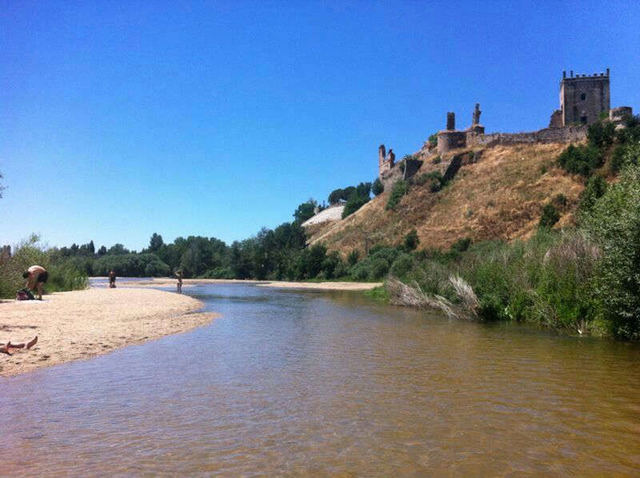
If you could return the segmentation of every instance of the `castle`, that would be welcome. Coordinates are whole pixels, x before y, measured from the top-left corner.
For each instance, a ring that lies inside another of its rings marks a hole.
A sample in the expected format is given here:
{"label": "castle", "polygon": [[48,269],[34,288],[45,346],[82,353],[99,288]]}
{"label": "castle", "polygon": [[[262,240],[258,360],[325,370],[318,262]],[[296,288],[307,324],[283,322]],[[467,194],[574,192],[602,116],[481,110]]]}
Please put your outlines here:
{"label": "castle", "polygon": [[[610,71],[607,67],[606,73],[590,75],[574,75],[572,70],[569,76],[564,71],[560,86],[560,108],[552,113],[548,127],[534,132],[512,133],[497,133],[485,134],[485,128],[480,124],[481,106],[476,103],[470,127],[464,130],[457,130],[455,126],[455,112],[447,112],[446,129],[437,132],[437,148],[427,143],[416,156],[427,156],[436,153],[440,155],[454,149],[480,145],[489,146],[500,144],[539,143],[566,143],[582,141],[586,138],[588,125],[597,121],[607,114],[609,120],[619,124],[624,117],[632,114],[632,108],[626,106],[610,109]],[[385,157],[385,145],[379,147],[379,178],[385,182],[398,175],[393,173],[395,169],[394,158]],[[408,177],[406,165],[403,169],[403,177]],[[410,170],[418,170],[414,166]]]}

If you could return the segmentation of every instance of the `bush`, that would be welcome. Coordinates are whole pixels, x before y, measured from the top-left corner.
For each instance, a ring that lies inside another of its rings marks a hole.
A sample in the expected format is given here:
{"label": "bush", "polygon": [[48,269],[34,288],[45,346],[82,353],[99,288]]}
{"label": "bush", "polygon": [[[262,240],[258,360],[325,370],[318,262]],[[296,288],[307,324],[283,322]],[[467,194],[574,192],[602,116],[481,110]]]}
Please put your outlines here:
{"label": "bush", "polygon": [[412,251],[416,249],[419,243],[419,238],[415,229],[412,229],[404,238],[403,244],[406,251]]}
{"label": "bush", "polygon": [[468,250],[472,242],[471,238],[466,237],[468,238],[462,238],[453,243],[451,247],[449,248],[453,251],[458,252],[464,252]]}
{"label": "bush", "polygon": [[561,167],[570,173],[575,174],[580,174],[587,177],[597,168],[601,166],[603,161],[603,156],[600,150],[591,144],[586,146],[579,146],[569,145],[559,156],[557,162]]}
{"label": "bush", "polygon": [[613,123],[606,121],[607,122],[598,121],[589,126],[587,135],[589,144],[597,148],[603,149],[608,147],[613,143],[615,135],[615,126]]}
{"label": "bush", "polygon": [[559,208],[565,208],[568,202],[567,198],[564,194],[560,193],[560,194],[555,195],[552,200],[552,203]]}
{"label": "bush", "polygon": [[546,204],[543,208],[541,217],[539,223],[539,228],[550,228],[559,221],[560,217],[559,213],[553,205],[554,204]]}
{"label": "bush", "polygon": [[370,200],[367,198],[355,195],[352,195],[346,203],[342,213],[342,217],[343,219],[347,217],[351,214],[355,212],[359,209]]}
{"label": "bush", "polygon": [[404,253],[399,256],[393,263],[390,269],[390,273],[394,276],[400,278],[404,278],[412,270],[414,265],[414,261],[413,257],[409,254]]}
{"label": "bush", "polygon": [[605,194],[607,187],[606,181],[600,175],[594,175],[588,179],[586,186],[580,196],[579,210],[581,214],[589,212],[593,207],[598,199]]}
{"label": "bush", "polygon": [[406,181],[402,180],[398,180],[393,186],[390,196],[386,205],[386,210],[393,210],[397,205],[400,201],[403,196],[407,193],[408,187]]}
{"label": "bush", "polygon": [[355,249],[348,254],[347,259],[349,266],[353,266],[358,262],[359,256],[359,251]]}

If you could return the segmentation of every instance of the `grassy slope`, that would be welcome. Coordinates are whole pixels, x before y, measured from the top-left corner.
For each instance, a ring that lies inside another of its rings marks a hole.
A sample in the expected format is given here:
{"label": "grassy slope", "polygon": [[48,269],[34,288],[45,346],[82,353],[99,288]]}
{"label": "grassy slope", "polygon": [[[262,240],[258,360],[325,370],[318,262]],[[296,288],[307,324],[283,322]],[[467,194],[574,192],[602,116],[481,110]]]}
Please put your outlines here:
{"label": "grassy slope", "polygon": [[[323,243],[331,250],[337,250],[344,254],[354,249],[360,250],[378,243],[398,244],[411,229],[416,228],[420,239],[420,248],[446,248],[460,238],[469,237],[474,240],[527,238],[536,230],[543,206],[559,193],[565,195],[568,201],[561,213],[562,217],[556,227],[562,227],[573,222],[573,213],[583,186],[581,182],[552,165],[556,157],[568,145],[564,144],[538,144],[474,148],[482,154],[476,163],[464,165],[451,183],[438,193],[431,193],[427,185],[414,185],[393,212],[385,210],[389,191],[374,199],[345,220],[325,224],[310,231],[310,244]],[[432,167],[427,161],[418,174],[428,171]]]}

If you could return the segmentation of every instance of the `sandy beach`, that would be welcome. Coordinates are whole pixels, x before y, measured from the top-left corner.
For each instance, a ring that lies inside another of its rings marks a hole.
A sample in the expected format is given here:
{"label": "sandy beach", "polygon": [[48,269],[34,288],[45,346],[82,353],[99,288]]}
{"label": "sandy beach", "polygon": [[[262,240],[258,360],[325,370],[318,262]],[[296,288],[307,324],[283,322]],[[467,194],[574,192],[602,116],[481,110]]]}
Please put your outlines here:
{"label": "sandy beach", "polygon": [[[200,283],[217,284],[252,284],[263,287],[283,288],[292,289],[307,289],[331,291],[363,291],[370,290],[383,285],[383,282],[309,282],[275,281],[243,280],[229,279],[183,279],[183,286],[186,287]],[[118,285],[122,286],[141,287],[154,287],[171,285],[175,286],[177,279],[165,278],[153,278],[143,281],[127,281],[127,278],[118,279]]]}
{"label": "sandy beach", "polygon": [[202,303],[190,297],[152,289],[138,288],[94,289],[45,295],[43,301],[5,301],[0,303],[0,343],[5,343],[9,340],[14,343],[25,342],[37,335],[40,341],[30,350],[16,350],[13,355],[0,354],[0,376],[9,376],[48,366],[76,360],[80,360],[107,353],[118,348],[185,331],[209,323],[216,315],[209,313],[192,313],[202,308]]}

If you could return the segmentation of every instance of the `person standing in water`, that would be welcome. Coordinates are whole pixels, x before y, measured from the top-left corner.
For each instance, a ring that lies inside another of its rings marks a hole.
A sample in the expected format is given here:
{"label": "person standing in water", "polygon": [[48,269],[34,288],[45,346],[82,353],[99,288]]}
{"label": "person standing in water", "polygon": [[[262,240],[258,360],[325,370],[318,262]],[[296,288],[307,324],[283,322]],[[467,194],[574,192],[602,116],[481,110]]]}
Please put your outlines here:
{"label": "person standing in water", "polygon": [[116,283],[115,285],[116,279],[116,274],[114,270],[110,270],[109,275],[108,273],[109,283],[109,288],[116,288]]}
{"label": "person standing in water", "polygon": [[44,267],[37,265],[32,265],[28,270],[23,273],[23,278],[27,279],[25,287],[29,290],[37,290],[38,294],[38,299],[42,301],[43,285],[48,281],[48,273]]}
{"label": "person standing in water", "polygon": [[181,294],[182,293],[183,275],[181,270],[177,270],[175,276],[176,274],[177,280],[177,293]]}

